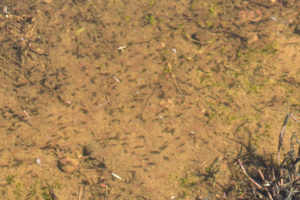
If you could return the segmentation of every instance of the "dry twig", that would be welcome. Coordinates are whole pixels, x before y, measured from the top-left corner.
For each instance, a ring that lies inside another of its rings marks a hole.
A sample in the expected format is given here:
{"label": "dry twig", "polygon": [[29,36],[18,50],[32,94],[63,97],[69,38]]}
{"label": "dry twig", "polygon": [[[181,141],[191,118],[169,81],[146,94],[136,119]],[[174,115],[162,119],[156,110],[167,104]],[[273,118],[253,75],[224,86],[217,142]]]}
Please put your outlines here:
{"label": "dry twig", "polygon": [[82,198],[83,190],[83,186],[81,186],[79,195],[78,200],[81,200]]}
{"label": "dry twig", "polygon": [[250,181],[259,189],[262,189],[262,186],[255,181],[253,181],[255,180],[251,178],[247,172],[242,164],[241,160],[239,159],[238,161],[241,168],[244,174],[248,179]]}

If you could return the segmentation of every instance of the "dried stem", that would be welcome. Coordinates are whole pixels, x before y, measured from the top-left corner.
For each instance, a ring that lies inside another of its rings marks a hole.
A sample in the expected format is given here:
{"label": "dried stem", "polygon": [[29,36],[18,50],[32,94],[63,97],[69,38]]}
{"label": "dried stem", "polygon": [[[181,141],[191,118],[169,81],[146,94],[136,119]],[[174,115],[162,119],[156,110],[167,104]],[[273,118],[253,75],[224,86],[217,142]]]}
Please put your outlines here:
{"label": "dried stem", "polygon": [[289,118],[291,115],[291,113],[290,113],[288,114],[287,114],[283,124],[282,127],[279,137],[278,150],[278,154],[277,159],[279,165],[280,159],[280,150],[281,148],[284,135],[286,126],[288,122]]}
{"label": "dried stem", "polygon": [[249,176],[244,167],[242,164],[241,160],[239,159],[238,161],[241,168],[243,172],[250,182],[251,181],[258,189],[262,189],[262,186],[255,181]]}
{"label": "dried stem", "polygon": [[[268,195],[270,200],[273,200],[273,198],[267,187],[265,185],[263,186],[266,191]],[[258,171],[263,181],[265,182],[265,179],[263,174],[259,168]]]}
{"label": "dried stem", "polygon": [[81,200],[82,198],[83,190],[83,186],[81,186],[79,195],[78,200]]}
{"label": "dried stem", "polygon": [[290,113],[290,118],[291,116],[294,120],[295,121],[300,124],[300,122],[294,115]]}

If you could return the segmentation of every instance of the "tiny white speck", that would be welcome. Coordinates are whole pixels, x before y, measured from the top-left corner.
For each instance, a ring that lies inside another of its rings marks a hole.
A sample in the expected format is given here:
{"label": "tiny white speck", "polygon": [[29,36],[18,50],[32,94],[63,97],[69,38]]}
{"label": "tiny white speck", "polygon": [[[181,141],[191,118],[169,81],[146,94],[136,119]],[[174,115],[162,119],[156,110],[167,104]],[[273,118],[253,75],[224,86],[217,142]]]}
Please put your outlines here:
{"label": "tiny white speck", "polygon": [[113,76],[113,78],[116,80],[114,81],[120,82],[120,81],[117,77]]}
{"label": "tiny white speck", "polygon": [[41,161],[38,157],[36,160],[36,164],[39,164],[37,165],[41,166]]}
{"label": "tiny white speck", "polygon": [[270,18],[275,21],[277,21],[277,18],[271,16]]}
{"label": "tiny white speck", "polygon": [[116,174],[114,173],[112,173],[112,176],[120,180],[123,180],[123,178],[122,178]]}
{"label": "tiny white speck", "polygon": [[121,46],[116,49],[121,50],[128,48],[125,46]]}
{"label": "tiny white speck", "polygon": [[171,50],[174,51],[172,52],[176,54],[177,52],[175,48],[171,48]]}

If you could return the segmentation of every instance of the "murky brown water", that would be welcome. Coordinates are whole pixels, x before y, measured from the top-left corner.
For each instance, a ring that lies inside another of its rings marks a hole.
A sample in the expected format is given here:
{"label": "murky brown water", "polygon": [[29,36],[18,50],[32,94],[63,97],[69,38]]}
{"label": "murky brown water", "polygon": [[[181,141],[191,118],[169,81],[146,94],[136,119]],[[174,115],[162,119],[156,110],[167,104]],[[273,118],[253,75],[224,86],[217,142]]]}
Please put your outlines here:
{"label": "murky brown water", "polygon": [[0,199],[80,199],[199,199],[210,196],[219,199],[225,195],[229,198],[246,198],[244,194],[237,194],[237,183],[232,181],[233,175],[232,163],[238,154],[250,148],[260,153],[272,153],[277,148],[278,136],[288,105],[299,105],[300,37],[294,30],[299,23],[299,1],[279,1],[273,5],[270,1],[182,1],[76,0],[57,1],[53,0],[29,1],[1,1],[1,15],[0,88],[1,94],[0,103],[0,151]]}

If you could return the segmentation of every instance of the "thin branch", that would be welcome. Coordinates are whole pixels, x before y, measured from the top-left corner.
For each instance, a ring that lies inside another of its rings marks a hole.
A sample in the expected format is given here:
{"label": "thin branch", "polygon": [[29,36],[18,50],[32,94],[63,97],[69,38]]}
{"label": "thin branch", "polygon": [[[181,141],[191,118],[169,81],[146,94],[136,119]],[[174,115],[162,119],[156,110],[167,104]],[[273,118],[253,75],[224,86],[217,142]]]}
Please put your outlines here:
{"label": "thin branch", "polygon": [[300,124],[300,122],[291,112],[290,115],[294,120],[295,121]]}
{"label": "thin branch", "polygon": [[[267,187],[265,185],[263,186],[268,195],[270,200],[273,200],[273,198]],[[263,174],[259,168],[258,171],[263,181],[265,182],[265,179]]]}
{"label": "thin branch", "polygon": [[243,165],[242,164],[241,160],[239,159],[238,161],[241,168],[243,172],[250,182],[252,182],[258,189],[262,189],[263,187],[251,178],[246,171]]}
{"label": "thin branch", "polygon": [[263,174],[259,168],[258,171],[263,181],[265,181],[265,179]]}
{"label": "thin branch", "polygon": [[284,135],[286,126],[288,122],[289,118],[291,115],[291,113],[290,113],[288,114],[287,114],[283,124],[282,127],[279,137],[278,149],[278,153],[277,160],[279,164],[280,158],[280,150],[281,148]]}
{"label": "thin branch", "polygon": [[82,198],[83,190],[83,186],[81,186],[79,195],[78,200],[81,200]]}

